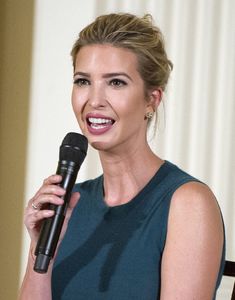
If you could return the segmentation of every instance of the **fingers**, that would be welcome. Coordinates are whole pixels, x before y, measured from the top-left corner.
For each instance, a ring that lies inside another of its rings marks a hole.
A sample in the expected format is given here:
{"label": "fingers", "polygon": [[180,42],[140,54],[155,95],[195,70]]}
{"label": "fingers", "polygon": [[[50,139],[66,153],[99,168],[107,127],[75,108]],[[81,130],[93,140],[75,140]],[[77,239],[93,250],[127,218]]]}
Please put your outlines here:
{"label": "fingers", "polygon": [[28,209],[31,210],[39,210],[45,208],[44,204],[50,204],[61,205],[65,202],[59,196],[51,194],[41,194],[31,199],[28,204]]}
{"label": "fingers", "polygon": [[62,176],[60,175],[55,174],[48,177],[49,178],[44,179],[43,184],[43,185],[47,185],[59,183],[62,179]]}
{"label": "fingers", "polygon": [[[58,185],[62,181],[62,176],[58,175],[52,175],[43,181],[43,184],[32,199],[29,201],[25,211],[24,222],[30,235],[32,241],[36,242],[39,236],[40,230],[42,223],[43,219],[51,217],[55,214],[54,210],[48,208],[48,204],[61,205],[65,202],[61,197],[65,194],[66,191]],[[68,222],[71,216],[72,212],[78,201],[80,194],[77,192],[73,193],[68,205],[68,207],[65,218],[66,223],[63,227],[63,232],[60,238],[62,238],[67,227]]]}
{"label": "fingers", "polygon": [[27,206],[25,210],[24,219],[24,223],[26,226],[32,240],[37,240],[40,230],[41,224],[43,219],[48,218],[54,215],[54,210],[47,210],[48,204],[62,205],[65,202],[60,198],[65,194],[65,190],[57,184],[61,182],[62,178],[60,175],[52,175],[43,181],[43,184],[32,199],[29,201]]}
{"label": "fingers", "polygon": [[52,175],[44,180],[43,183],[42,187],[39,189],[35,196],[36,197],[39,195],[37,194],[45,193],[52,194],[56,194],[60,196],[61,196],[64,194],[64,190],[58,185],[61,181],[62,180],[62,176],[58,175]]}
{"label": "fingers", "polygon": [[30,236],[32,242],[36,243],[38,239],[41,227],[42,221],[42,220],[53,216],[55,212],[53,211],[55,210],[36,210],[32,208],[31,209],[27,207],[25,211],[24,218],[24,223],[27,229]]}
{"label": "fingers", "polygon": [[32,209],[36,210],[41,208],[43,204],[49,204],[49,203],[57,205],[62,205],[64,201],[60,198],[65,194],[65,190],[59,186],[55,184],[57,184],[61,181],[62,177],[59,175],[52,175],[43,181],[43,185],[42,186],[35,195],[28,203],[28,211]]}
{"label": "fingers", "polygon": [[26,215],[25,218],[24,222],[28,230],[30,230],[37,229],[37,226],[39,222],[46,218],[48,218],[54,215],[54,211],[52,210],[37,210],[39,211],[35,211],[29,215]]}

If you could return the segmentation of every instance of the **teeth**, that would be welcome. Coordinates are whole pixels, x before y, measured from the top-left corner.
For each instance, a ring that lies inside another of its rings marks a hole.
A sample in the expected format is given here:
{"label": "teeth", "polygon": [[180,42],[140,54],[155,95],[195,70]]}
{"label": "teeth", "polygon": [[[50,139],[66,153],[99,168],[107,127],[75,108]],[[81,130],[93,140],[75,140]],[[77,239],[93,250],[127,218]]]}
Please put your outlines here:
{"label": "teeth", "polygon": [[89,122],[93,124],[112,124],[112,120],[110,119],[96,118],[88,118]]}
{"label": "teeth", "polygon": [[95,129],[101,129],[107,127],[104,125],[91,124],[90,126]]}

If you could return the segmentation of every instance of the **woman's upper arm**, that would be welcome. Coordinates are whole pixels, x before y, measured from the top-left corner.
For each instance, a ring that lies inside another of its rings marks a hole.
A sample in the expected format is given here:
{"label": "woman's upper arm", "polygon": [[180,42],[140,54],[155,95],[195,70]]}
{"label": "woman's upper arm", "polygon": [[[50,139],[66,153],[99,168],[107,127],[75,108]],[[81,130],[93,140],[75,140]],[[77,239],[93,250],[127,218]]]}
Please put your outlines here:
{"label": "woman's upper arm", "polygon": [[214,291],[219,270],[223,246],[223,226],[220,211],[216,200],[213,194],[206,185],[196,182],[190,182],[177,189],[172,198],[169,214],[166,243],[162,258],[161,277],[161,300],[169,300],[173,299],[188,300],[193,299],[208,300],[213,298]]}

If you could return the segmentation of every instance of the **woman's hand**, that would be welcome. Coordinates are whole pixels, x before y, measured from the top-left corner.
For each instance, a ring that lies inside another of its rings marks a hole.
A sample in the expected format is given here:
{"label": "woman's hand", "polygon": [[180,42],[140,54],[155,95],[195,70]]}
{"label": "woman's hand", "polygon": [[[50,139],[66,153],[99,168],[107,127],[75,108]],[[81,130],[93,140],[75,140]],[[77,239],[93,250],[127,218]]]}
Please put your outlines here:
{"label": "woman's hand", "polygon": [[[47,208],[49,204],[61,205],[65,202],[60,198],[65,194],[65,190],[58,185],[61,182],[62,178],[60,175],[53,175],[44,180],[43,184],[33,198],[29,201],[27,206],[25,210],[24,223],[29,233],[31,240],[31,246],[34,250],[38,240],[42,222],[46,218],[48,218],[54,215],[54,211]],[[73,209],[76,205],[78,201],[80,195],[76,191],[72,196],[69,203],[65,218],[60,237],[59,241],[61,241],[66,231],[68,222],[72,213]]]}
{"label": "woman's hand", "polygon": [[[59,175],[53,175],[44,180],[43,184],[33,198],[29,201],[25,211],[24,222],[31,238],[31,243],[27,268],[21,288],[19,294],[19,300],[46,300],[52,300],[51,291],[51,282],[52,264],[48,267],[48,272],[42,275],[33,270],[34,261],[35,259],[33,255],[38,239],[43,219],[49,218],[54,215],[54,210],[48,210],[48,204],[62,205],[64,201],[60,198],[65,194],[65,190],[58,185],[63,178]],[[74,193],[71,198],[69,203],[57,248],[66,231],[69,220],[73,210],[79,199],[79,193]]]}

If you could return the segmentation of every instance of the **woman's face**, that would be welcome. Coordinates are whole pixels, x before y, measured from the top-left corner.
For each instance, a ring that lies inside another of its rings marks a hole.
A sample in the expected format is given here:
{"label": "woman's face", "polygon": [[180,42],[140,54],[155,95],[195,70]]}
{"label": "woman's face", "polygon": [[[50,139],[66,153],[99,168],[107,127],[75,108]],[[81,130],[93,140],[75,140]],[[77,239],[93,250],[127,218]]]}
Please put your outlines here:
{"label": "woman's face", "polygon": [[74,74],[74,82],[72,94],[72,103],[75,114],[83,134],[88,138],[90,144],[95,148],[99,150],[112,150],[127,151],[132,147],[138,147],[146,141],[147,120],[145,118],[146,111],[152,111],[151,102],[146,100],[144,90],[144,83],[137,70],[137,59],[135,54],[129,50],[121,48],[117,48],[110,45],[89,45],[81,48],[77,55]]}

